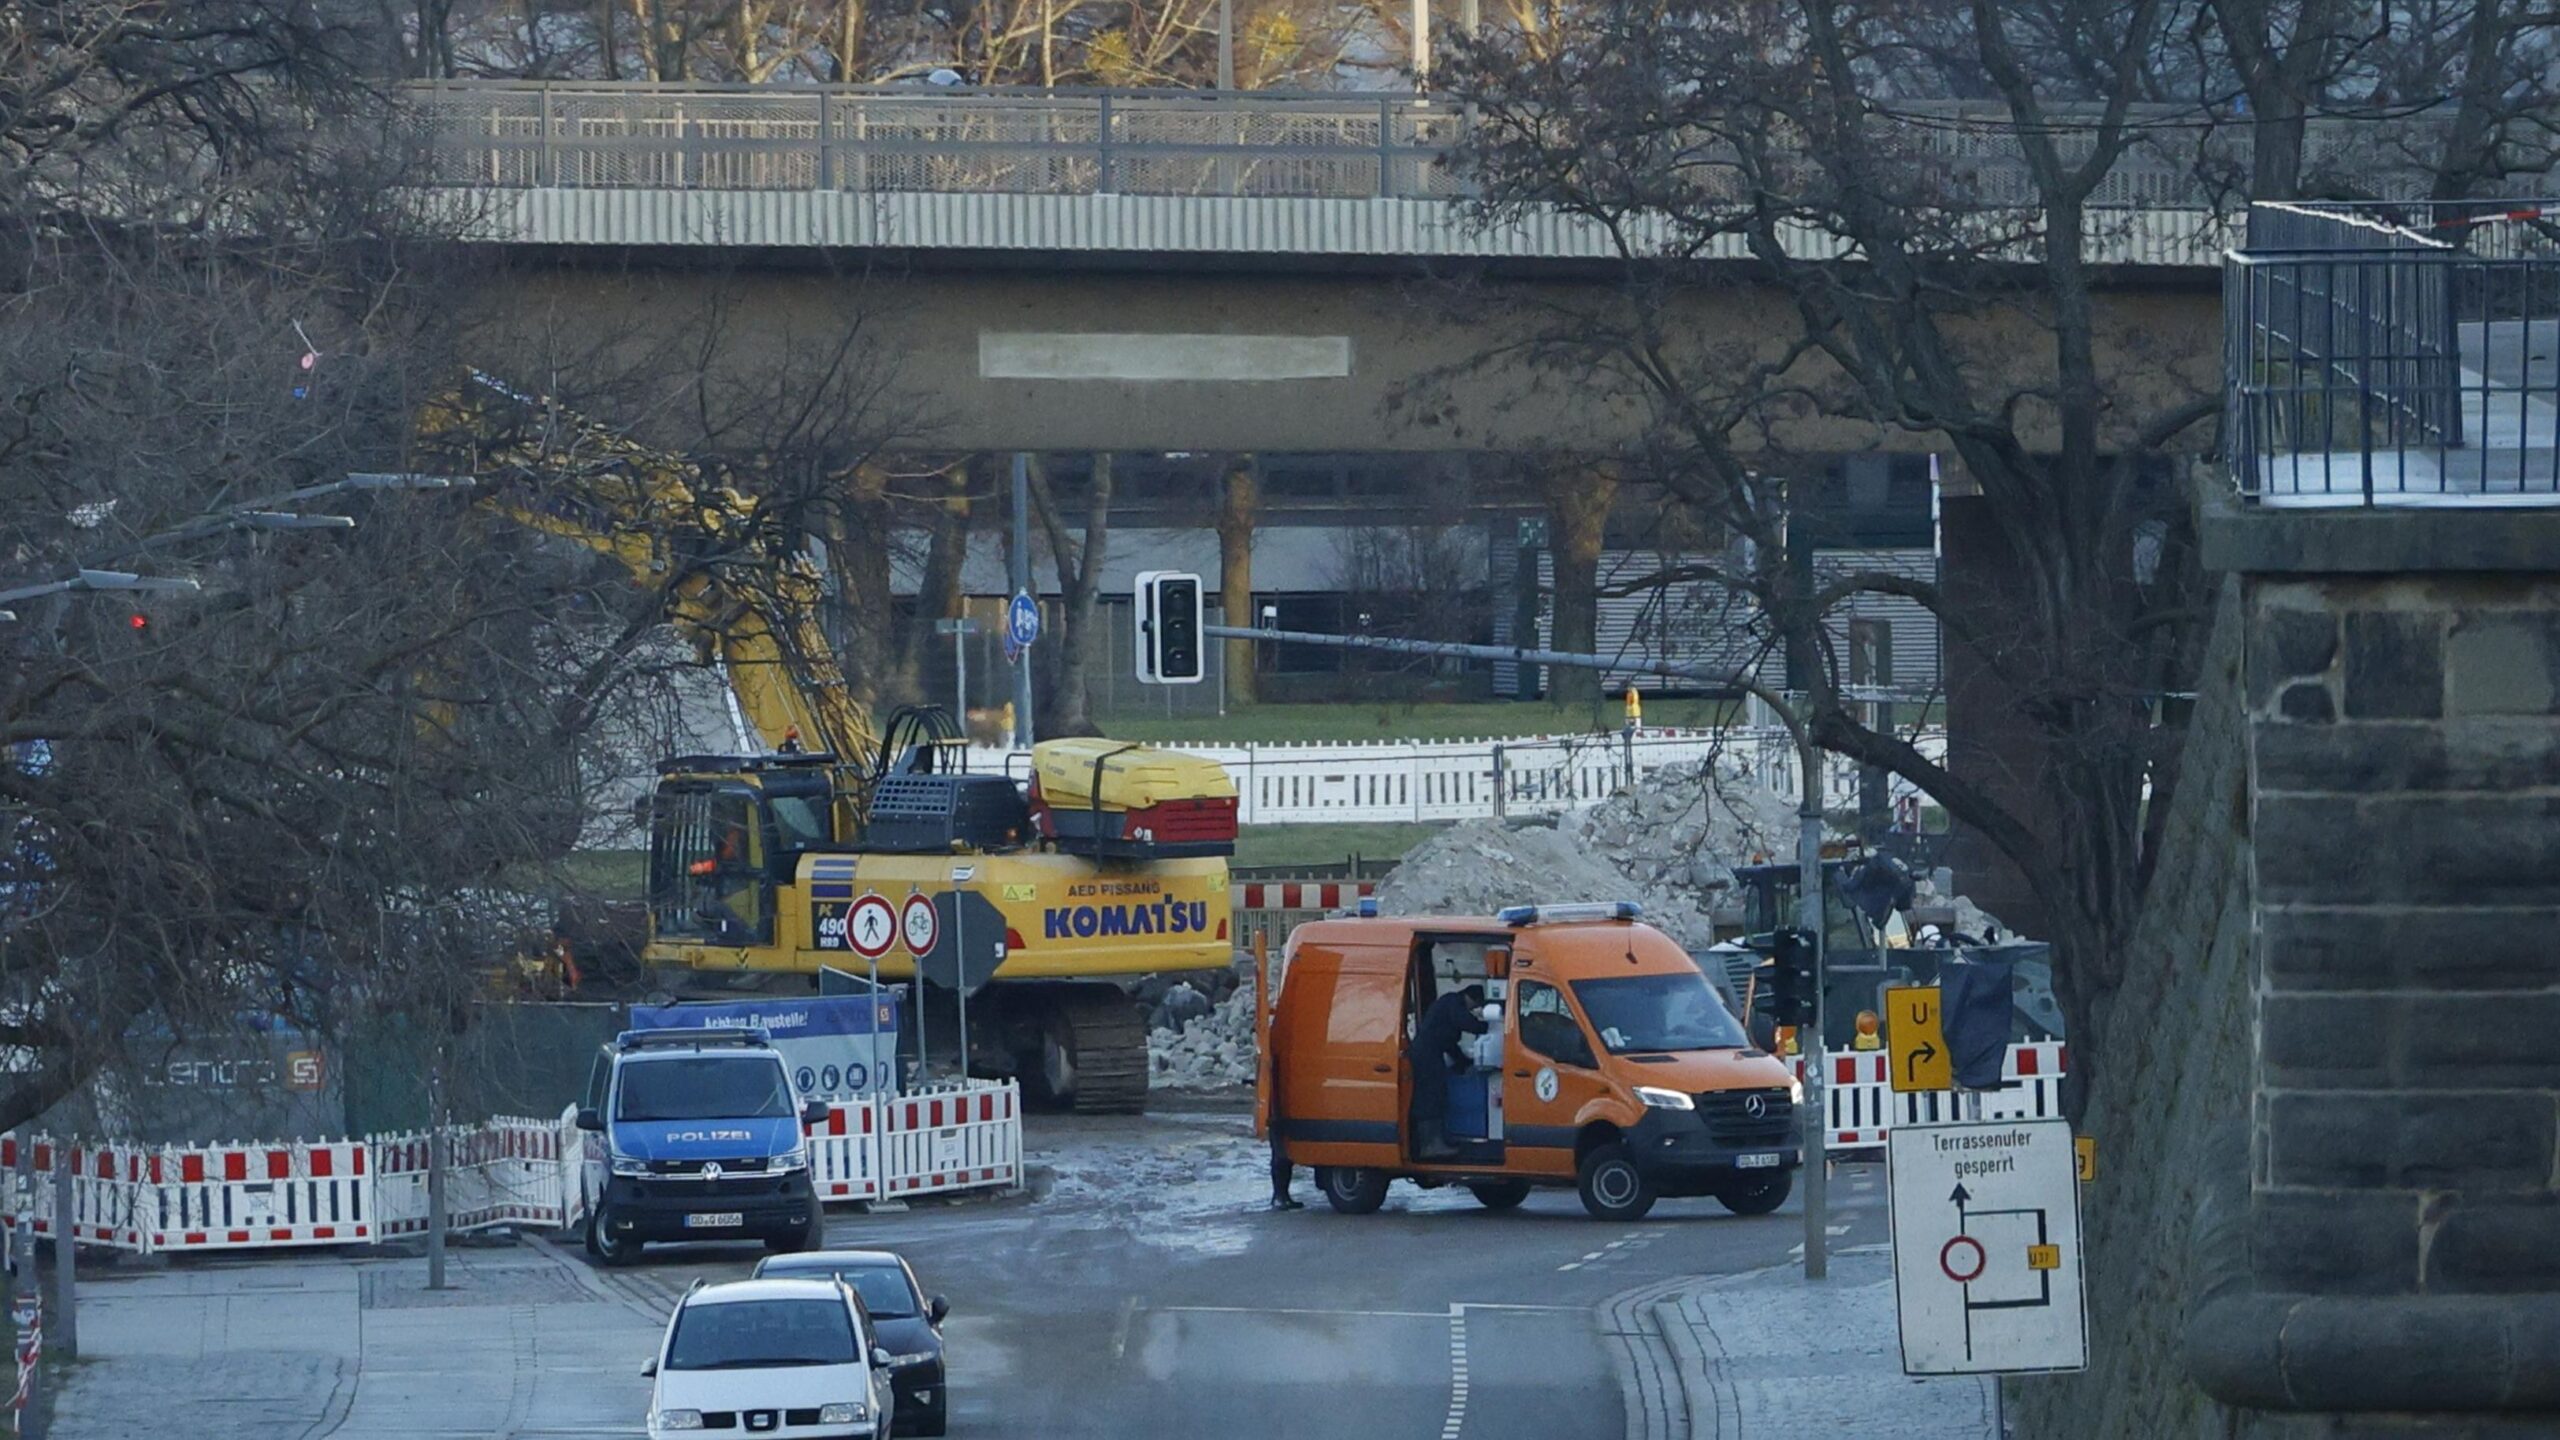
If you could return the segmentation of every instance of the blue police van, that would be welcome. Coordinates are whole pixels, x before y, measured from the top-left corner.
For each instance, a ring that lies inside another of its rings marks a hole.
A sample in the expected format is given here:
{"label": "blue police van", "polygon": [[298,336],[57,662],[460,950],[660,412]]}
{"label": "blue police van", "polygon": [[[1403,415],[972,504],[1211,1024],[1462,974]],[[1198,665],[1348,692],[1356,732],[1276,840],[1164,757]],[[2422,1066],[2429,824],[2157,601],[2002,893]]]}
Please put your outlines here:
{"label": "blue police van", "polygon": [[590,1254],[606,1264],[628,1263],[650,1242],[754,1239],[777,1253],[812,1248],[823,1238],[823,1215],[812,1184],[804,1126],[826,1119],[826,1102],[803,1098],[784,1059],[763,1030],[748,1028],[627,1030],[598,1052],[576,1121],[584,1136],[585,1242]]}

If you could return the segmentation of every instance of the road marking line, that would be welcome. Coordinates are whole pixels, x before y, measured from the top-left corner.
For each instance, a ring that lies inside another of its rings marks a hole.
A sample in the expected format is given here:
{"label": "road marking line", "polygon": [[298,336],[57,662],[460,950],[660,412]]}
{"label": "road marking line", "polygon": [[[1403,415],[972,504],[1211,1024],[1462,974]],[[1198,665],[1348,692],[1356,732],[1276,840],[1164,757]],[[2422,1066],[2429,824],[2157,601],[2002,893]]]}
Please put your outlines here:
{"label": "road marking line", "polygon": [[1297,1308],[1207,1306],[1170,1306],[1156,1308],[1156,1313],[1173,1314],[1190,1313],[1213,1314],[1326,1316],[1360,1318],[1386,1318],[1445,1319],[1447,1312]]}
{"label": "road marking line", "polygon": [[1577,1261],[1565,1263],[1557,1267],[1559,1272],[1568,1272],[1582,1268],[1582,1262]]}
{"label": "road marking line", "polygon": [[1453,1303],[1447,1310],[1450,1339],[1451,1387],[1450,1398],[1441,1433],[1441,1440],[1458,1440],[1466,1414],[1469,1391],[1465,1306]]}
{"label": "road marking line", "polygon": [[1125,1299],[1115,1331],[1112,1347],[1112,1358],[1115,1363],[1124,1358],[1138,1304],[1138,1297],[1133,1295]]}

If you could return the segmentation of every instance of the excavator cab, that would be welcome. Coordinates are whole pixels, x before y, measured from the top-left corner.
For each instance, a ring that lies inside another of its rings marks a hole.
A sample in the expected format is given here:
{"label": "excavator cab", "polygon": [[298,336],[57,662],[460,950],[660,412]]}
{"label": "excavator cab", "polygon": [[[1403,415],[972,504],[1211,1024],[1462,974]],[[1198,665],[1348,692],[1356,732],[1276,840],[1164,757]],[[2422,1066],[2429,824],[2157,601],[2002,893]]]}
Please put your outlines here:
{"label": "excavator cab", "polygon": [[663,938],[727,946],[772,945],[779,887],[792,882],[803,853],[837,848],[832,755],[783,753],[758,757],[684,756],[665,762],[650,808],[649,900],[655,933]]}

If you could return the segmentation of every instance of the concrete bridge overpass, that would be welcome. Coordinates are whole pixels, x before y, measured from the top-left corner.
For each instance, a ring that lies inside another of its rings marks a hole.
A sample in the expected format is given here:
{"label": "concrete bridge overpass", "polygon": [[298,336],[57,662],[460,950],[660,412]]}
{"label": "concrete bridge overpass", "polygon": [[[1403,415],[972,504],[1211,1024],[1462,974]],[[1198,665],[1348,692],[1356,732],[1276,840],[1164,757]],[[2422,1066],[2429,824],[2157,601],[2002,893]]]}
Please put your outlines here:
{"label": "concrete bridge overpass", "polygon": [[[505,271],[477,297],[501,324],[548,329],[551,347],[612,336],[629,343],[674,320],[716,271],[738,333],[783,341],[855,312],[897,353],[901,384],[928,403],[936,447],[1149,450],[1617,450],[1633,439],[1644,407],[1619,386],[1476,362],[1582,306],[1608,303],[1614,243],[1596,225],[1555,212],[1478,225],[1467,212],[1465,178],[1440,162],[1467,124],[1463,109],[1422,96],[739,87],[452,82],[414,87],[408,98],[435,184]],[[2166,149],[2132,154],[2103,187],[2088,245],[2119,277],[2102,300],[2112,348],[2171,400],[2219,383],[2218,268],[2227,228],[2182,162]],[[2030,194],[2011,136],[1995,119],[1950,108],[1895,141],[1959,192],[1997,206]],[[1736,245],[1733,286],[1686,296],[1679,330],[1712,359],[1747,366],[1795,328],[1786,296],[1758,283]],[[1789,419],[1777,435],[1787,448],[1842,453],[1921,443],[1816,414]],[[1985,317],[1982,354],[2033,360],[2047,349],[2015,313]],[[1808,259],[1841,254],[1838,238],[1807,229],[1793,241]]]}

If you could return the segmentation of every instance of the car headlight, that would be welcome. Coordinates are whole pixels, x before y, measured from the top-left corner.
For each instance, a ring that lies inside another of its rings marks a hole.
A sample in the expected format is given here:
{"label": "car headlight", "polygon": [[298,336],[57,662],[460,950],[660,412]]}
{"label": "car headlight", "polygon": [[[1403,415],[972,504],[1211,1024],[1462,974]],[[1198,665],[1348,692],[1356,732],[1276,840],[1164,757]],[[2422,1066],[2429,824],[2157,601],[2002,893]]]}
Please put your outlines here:
{"label": "car headlight", "polygon": [[868,1421],[870,1417],[870,1409],[867,1402],[847,1402],[826,1405],[820,1408],[818,1423],[824,1425],[859,1424]]}
{"label": "car headlight", "polygon": [[809,1154],[806,1144],[797,1146],[772,1161],[772,1168],[778,1172],[790,1172],[807,1168],[809,1161]]}
{"label": "car headlight", "polygon": [[1791,1102],[1798,1105],[1802,1105],[1804,1098],[1804,1086],[1801,1078],[1790,1079],[1789,1092]]}
{"label": "car headlight", "polygon": [[887,1363],[890,1368],[904,1368],[929,1363],[937,1358],[936,1353],[929,1351],[905,1353],[893,1353],[888,1358]]}
{"label": "car headlight", "polygon": [[683,1430],[699,1430],[703,1428],[702,1413],[696,1409],[670,1409],[658,1411],[655,1419],[657,1428],[662,1431]]}
{"label": "car headlight", "polygon": [[1634,1093],[1640,1101],[1649,1107],[1677,1111],[1694,1111],[1695,1103],[1691,1096],[1683,1092],[1655,1087],[1639,1086],[1634,1088]]}
{"label": "car headlight", "polygon": [[637,1159],[616,1155],[611,1158],[611,1173],[616,1176],[633,1177],[645,1176],[649,1174],[649,1162],[643,1159]]}

